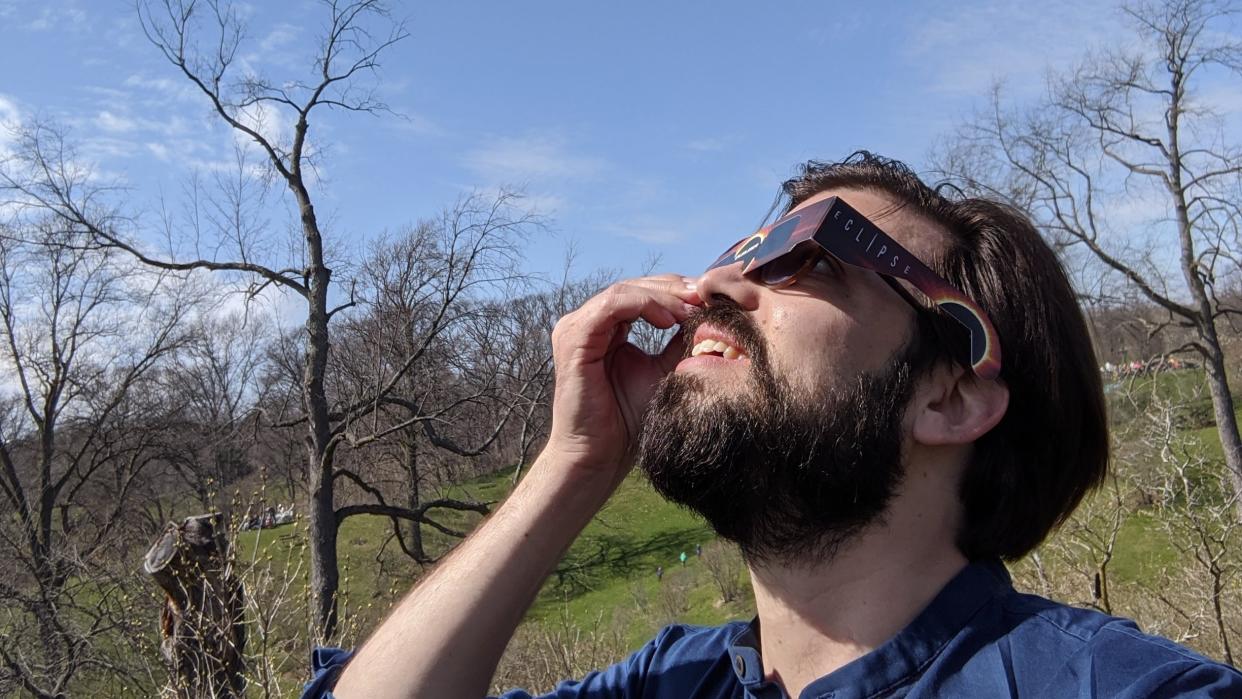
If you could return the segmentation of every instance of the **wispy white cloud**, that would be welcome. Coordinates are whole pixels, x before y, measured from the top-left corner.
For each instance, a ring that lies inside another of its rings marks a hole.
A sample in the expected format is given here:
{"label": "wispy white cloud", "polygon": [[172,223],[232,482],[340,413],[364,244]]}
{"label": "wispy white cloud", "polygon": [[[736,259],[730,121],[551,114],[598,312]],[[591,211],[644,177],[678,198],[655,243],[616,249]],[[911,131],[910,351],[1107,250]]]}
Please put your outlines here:
{"label": "wispy white cloud", "polygon": [[248,318],[260,323],[273,321],[284,328],[292,327],[305,321],[306,311],[305,300],[286,288],[278,285],[268,285],[255,295],[251,295],[247,283],[239,281],[223,282],[218,277],[207,279],[205,283],[210,286],[219,301],[212,309],[212,317],[223,318],[234,315]]}
{"label": "wispy white cloud", "polygon": [[1034,94],[1043,88],[1043,77],[1047,69],[1063,67],[1082,57],[1085,52],[1105,44],[1116,45],[1125,40],[1127,30],[1113,0],[1082,2],[1071,0],[1047,0],[1038,4],[1020,0],[969,0],[953,4],[950,13],[939,3],[911,18],[912,27],[906,47],[906,60],[932,77],[924,84],[929,91],[955,94],[983,94],[994,81],[1003,78],[1018,91]]}
{"label": "wispy white cloud", "polygon": [[503,137],[494,139],[466,153],[464,163],[468,169],[480,176],[493,181],[535,182],[540,180],[573,178],[580,179],[595,177],[606,168],[604,159],[572,152],[562,138],[544,136],[528,137]]}
{"label": "wispy white cloud", "polygon": [[[81,141],[82,155],[99,162],[115,158],[150,157],[173,164],[186,171],[225,173],[237,171],[236,149],[253,149],[254,145],[249,136],[225,125],[204,111],[205,101],[202,95],[184,82],[141,74],[130,74],[119,87],[93,86],[84,88],[92,97],[92,102],[100,109],[92,114],[66,117],[65,121],[76,129]],[[290,136],[291,126],[280,111],[258,103],[238,114],[240,122],[254,129],[273,143],[285,143]],[[315,153],[315,144],[309,143],[308,153]],[[315,178],[321,173],[312,169],[309,176]]]}
{"label": "wispy white cloud", "polygon": [[142,74],[131,74],[123,81],[123,85],[127,87],[138,87],[163,91],[168,92],[181,85],[168,78],[152,78]]}
{"label": "wispy white cloud", "polygon": [[623,223],[608,224],[601,227],[601,231],[620,237],[632,239],[649,244],[667,244],[681,242],[687,239],[686,229],[682,227],[669,225],[668,221],[637,220]]}
{"label": "wispy white cloud", "polygon": [[544,193],[542,194],[527,194],[523,195],[521,202],[527,210],[542,216],[562,216],[569,210],[569,203],[565,196],[554,194]]}
{"label": "wispy white cloud", "polygon": [[[290,125],[283,118],[279,109],[269,107],[267,103],[257,102],[241,110],[237,117],[238,122],[260,134],[270,143],[279,144],[287,142],[291,137]],[[238,144],[249,146],[252,142],[251,137],[241,132],[233,130],[233,135]]]}
{"label": "wispy white cloud", "polygon": [[295,44],[302,38],[304,30],[301,26],[285,22],[274,24],[257,42],[246,41],[236,67],[253,76],[271,77],[269,72],[272,67],[299,70],[305,68],[305,57],[302,51],[295,48]]}
{"label": "wispy white cloud", "polygon": [[705,137],[690,141],[686,146],[689,150],[700,152],[718,152],[723,151],[726,147],[727,143],[725,139],[712,137]]}
{"label": "wispy white cloud", "polygon": [[449,132],[443,126],[424,113],[413,110],[398,108],[394,108],[396,116],[383,119],[383,126],[397,132],[422,137],[426,136],[437,137],[446,136]]}
{"label": "wispy white cloud", "polygon": [[143,73],[130,74],[123,82],[121,87],[131,90],[128,95],[146,105],[158,106],[166,110],[170,103],[176,102],[199,105],[203,104],[204,96],[186,80],[180,81],[165,77],[151,77]]}
{"label": "wispy white cloud", "polygon": [[109,111],[105,110],[98,113],[94,120],[95,125],[100,129],[106,132],[123,133],[133,131],[138,129],[139,125],[136,120],[126,117],[120,116]]}
{"label": "wispy white cloud", "polygon": [[1223,118],[1227,119],[1242,115],[1242,90],[1238,90],[1233,80],[1217,80],[1200,89],[1197,95],[1192,95],[1192,99],[1197,103],[1208,106]]}
{"label": "wispy white cloud", "polygon": [[145,145],[148,151],[159,160],[166,162],[170,160],[170,152],[168,146],[162,143],[154,142],[147,142]]}
{"label": "wispy white cloud", "polygon": [[459,188],[464,192],[472,192],[482,197],[484,201],[498,200],[502,197],[507,198],[515,210],[548,219],[554,219],[565,214],[571,207],[566,196],[550,192],[532,191],[528,188],[518,188],[505,184],[489,186],[473,186],[462,183]]}
{"label": "wispy white cloud", "polygon": [[79,153],[84,161],[97,164],[103,161],[115,159],[126,159],[140,155],[143,151],[140,144],[132,140],[107,136],[95,136],[83,138],[79,147]]}
{"label": "wispy white cloud", "polygon": [[265,54],[284,50],[300,36],[301,27],[287,23],[278,23],[259,43],[259,48]]}
{"label": "wispy white cloud", "polygon": [[53,30],[74,32],[83,31],[88,27],[88,19],[87,12],[73,3],[63,4],[46,3],[40,8],[38,14],[24,22],[22,27],[30,31],[49,31]]}

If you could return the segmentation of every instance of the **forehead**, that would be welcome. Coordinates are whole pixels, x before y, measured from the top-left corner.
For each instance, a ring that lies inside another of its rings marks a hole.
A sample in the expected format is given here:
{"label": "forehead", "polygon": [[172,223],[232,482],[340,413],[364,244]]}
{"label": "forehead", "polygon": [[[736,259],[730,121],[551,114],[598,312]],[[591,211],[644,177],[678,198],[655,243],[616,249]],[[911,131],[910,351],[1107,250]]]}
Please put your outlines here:
{"label": "forehead", "polygon": [[873,189],[843,188],[833,188],[816,193],[793,208],[792,213],[834,196],[839,197],[859,212],[924,262],[928,264],[947,243],[947,232],[936,223],[910,211],[891,195]]}

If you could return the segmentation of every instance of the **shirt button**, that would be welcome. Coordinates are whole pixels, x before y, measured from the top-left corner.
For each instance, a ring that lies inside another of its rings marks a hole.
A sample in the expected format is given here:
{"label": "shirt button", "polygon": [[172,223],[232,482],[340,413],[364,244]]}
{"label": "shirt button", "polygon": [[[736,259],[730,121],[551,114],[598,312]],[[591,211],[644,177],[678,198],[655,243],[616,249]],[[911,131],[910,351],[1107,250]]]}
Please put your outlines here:
{"label": "shirt button", "polygon": [[737,675],[743,678],[745,677],[745,662],[743,657],[739,654],[734,656],[734,668]]}

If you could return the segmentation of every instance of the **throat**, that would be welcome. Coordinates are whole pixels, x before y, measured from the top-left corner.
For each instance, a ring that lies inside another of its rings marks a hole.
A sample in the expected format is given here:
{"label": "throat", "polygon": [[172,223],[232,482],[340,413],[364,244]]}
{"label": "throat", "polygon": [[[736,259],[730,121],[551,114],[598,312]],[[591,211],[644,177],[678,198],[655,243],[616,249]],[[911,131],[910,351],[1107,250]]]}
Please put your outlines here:
{"label": "throat", "polygon": [[856,661],[898,635],[925,609],[950,580],[968,564],[957,551],[916,562],[898,557],[885,558],[870,546],[846,546],[832,562],[813,569],[776,568],[751,570],[759,621],[758,637],[766,678],[780,683],[791,697],[797,697],[807,685]]}

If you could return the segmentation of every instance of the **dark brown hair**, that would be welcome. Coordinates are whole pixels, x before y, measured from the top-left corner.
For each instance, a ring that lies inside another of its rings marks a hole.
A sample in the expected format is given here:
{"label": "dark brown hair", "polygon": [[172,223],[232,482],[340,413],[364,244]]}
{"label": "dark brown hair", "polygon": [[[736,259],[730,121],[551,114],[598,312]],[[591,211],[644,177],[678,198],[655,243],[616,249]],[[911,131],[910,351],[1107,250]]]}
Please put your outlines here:
{"label": "dark brown hair", "polygon": [[[966,466],[959,490],[965,514],[957,545],[970,560],[997,556],[1016,560],[1033,549],[1074,510],[1084,495],[1100,483],[1107,472],[1109,445],[1105,400],[1087,325],[1063,266],[1026,216],[1010,205],[982,198],[947,198],[927,185],[906,164],[861,150],[838,163],[811,161],[801,165],[799,174],[782,185],[788,209],[820,191],[842,188],[866,189],[887,195],[900,207],[942,227],[948,234],[946,247],[925,263],[983,307],[998,332],[1002,353],[1001,379],[1009,389],[1008,410],[998,425],[975,443],[971,462]],[[923,363],[945,360],[963,363],[964,335],[948,317],[930,310],[921,315],[917,334],[935,333],[937,350],[924,354]]]}

